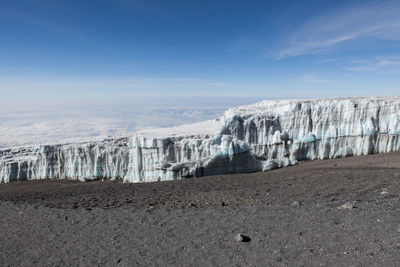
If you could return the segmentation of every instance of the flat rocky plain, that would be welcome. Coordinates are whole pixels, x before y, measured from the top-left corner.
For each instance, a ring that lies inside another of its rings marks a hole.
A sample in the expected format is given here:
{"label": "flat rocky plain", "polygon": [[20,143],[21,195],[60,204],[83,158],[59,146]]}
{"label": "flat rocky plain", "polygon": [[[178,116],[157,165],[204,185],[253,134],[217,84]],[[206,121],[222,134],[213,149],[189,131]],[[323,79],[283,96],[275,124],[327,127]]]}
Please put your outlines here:
{"label": "flat rocky plain", "polygon": [[[100,181],[84,183],[71,181],[51,180],[20,182],[0,185],[0,265],[7,266],[197,266],[390,266],[400,266],[400,152],[330,160],[301,162],[295,166],[264,172],[206,177],[167,182],[127,184],[117,181]],[[247,242],[236,241],[237,234],[248,236]]]}

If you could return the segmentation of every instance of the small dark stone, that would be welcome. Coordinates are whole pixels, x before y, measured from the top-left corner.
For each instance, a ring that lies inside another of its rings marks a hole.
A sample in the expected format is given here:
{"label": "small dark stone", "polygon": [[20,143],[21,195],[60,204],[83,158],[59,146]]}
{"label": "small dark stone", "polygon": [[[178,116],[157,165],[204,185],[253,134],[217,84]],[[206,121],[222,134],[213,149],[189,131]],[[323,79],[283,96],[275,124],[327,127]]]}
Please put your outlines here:
{"label": "small dark stone", "polygon": [[245,235],[241,234],[237,234],[235,237],[235,241],[240,242],[250,242],[251,240],[251,238]]}

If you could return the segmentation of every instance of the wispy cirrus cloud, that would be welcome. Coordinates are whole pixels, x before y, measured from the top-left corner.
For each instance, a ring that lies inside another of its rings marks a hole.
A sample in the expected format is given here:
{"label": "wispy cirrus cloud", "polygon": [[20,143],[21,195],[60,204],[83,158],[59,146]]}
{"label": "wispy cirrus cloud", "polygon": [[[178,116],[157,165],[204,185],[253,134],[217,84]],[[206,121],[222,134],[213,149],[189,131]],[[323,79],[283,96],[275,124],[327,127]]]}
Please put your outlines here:
{"label": "wispy cirrus cloud", "polygon": [[375,2],[361,5],[338,9],[312,18],[301,27],[296,30],[289,38],[287,47],[281,50],[275,57],[279,59],[308,54],[315,54],[323,52],[338,46],[348,44],[353,41],[357,41],[369,38],[380,40],[389,40],[400,41],[400,2]]}
{"label": "wispy cirrus cloud", "polygon": [[349,65],[350,66],[345,67],[346,70],[354,72],[372,72],[377,73],[396,74],[400,73],[400,56],[393,56],[389,57],[387,56],[385,57],[381,57],[369,58],[358,60],[352,60]]}

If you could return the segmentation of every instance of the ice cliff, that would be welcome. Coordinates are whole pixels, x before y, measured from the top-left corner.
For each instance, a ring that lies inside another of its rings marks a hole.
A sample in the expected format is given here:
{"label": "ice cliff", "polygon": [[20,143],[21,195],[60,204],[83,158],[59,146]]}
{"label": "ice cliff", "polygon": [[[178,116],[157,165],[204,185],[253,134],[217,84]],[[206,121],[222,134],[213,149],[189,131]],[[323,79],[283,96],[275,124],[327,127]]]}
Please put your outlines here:
{"label": "ice cliff", "polygon": [[68,144],[48,145],[3,149],[0,150],[0,182],[8,182],[21,180],[48,179],[56,178],[61,179],[77,179],[84,181],[102,178],[116,179],[125,177],[128,168],[129,150],[127,143],[129,138],[120,138],[114,139],[110,138],[102,141],[94,142]]}
{"label": "ice cliff", "polygon": [[19,180],[53,178],[60,178],[86,180],[104,178],[114,179],[122,178],[127,182],[146,182],[231,173],[240,173],[267,170],[295,164],[299,160],[323,159],[388,152],[400,149],[400,97],[373,97],[368,98],[357,98],[314,100],[291,100],[265,101],[251,105],[232,108],[215,120],[175,127],[139,131],[130,139],[110,139],[99,142],[6,149],[0,150],[0,182]]}

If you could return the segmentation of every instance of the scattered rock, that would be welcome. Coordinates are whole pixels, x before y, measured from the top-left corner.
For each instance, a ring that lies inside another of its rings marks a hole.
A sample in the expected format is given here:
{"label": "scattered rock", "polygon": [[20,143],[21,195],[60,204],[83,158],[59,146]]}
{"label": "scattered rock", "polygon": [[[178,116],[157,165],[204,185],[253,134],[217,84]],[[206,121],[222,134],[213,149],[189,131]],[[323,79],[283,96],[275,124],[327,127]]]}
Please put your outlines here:
{"label": "scattered rock", "polygon": [[251,240],[251,238],[245,235],[239,233],[239,234],[236,235],[234,239],[236,240],[234,241],[241,242],[250,242]]}
{"label": "scattered rock", "polygon": [[346,202],[346,203],[338,207],[339,210],[341,210],[350,209],[348,210],[355,208],[355,205],[354,204],[350,202]]}
{"label": "scattered rock", "polygon": [[383,188],[382,192],[379,194],[384,195],[390,194],[389,193],[389,192],[387,188]]}
{"label": "scattered rock", "polygon": [[290,205],[294,207],[298,207],[302,204],[298,201],[295,201]]}
{"label": "scattered rock", "polygon": [[227,205],[224,201],[223,203],[222,201],[221,206],[227,206]]}

